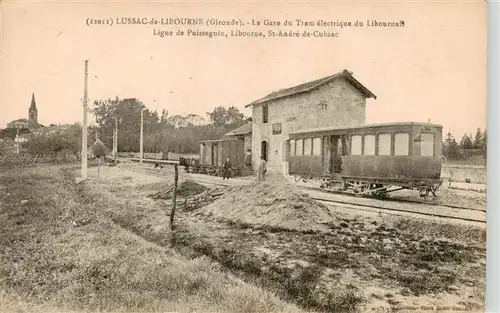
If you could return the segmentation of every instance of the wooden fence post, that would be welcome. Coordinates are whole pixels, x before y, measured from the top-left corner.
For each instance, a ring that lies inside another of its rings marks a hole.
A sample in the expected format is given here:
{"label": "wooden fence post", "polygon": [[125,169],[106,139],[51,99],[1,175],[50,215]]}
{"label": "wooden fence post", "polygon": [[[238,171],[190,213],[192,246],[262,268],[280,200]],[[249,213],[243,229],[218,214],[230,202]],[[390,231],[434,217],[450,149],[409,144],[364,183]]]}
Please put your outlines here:
{"label": "wooden fence post", "polygon": [[173,221],[176,208],[176,198],[177,194],[178,174],[178,164],[174,164],[174,173],[175,171],[174,180],[174,186],[173,193],[172,208],[170,216],[170,227],[172,231],[174,227]]}

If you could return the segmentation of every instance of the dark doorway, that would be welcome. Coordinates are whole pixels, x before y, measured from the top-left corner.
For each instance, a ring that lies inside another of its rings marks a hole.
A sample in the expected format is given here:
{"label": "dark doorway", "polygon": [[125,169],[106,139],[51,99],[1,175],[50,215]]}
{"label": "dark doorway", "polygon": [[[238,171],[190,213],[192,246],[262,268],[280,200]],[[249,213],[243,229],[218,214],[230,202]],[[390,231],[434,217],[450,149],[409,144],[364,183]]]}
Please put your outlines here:
{"label": "dark doorway", "polygon": [[213,144],[212,147],[212,166],[217,166],[218,164],[218,144]]}
{"label": "dark doorway", "polygon": [[261,144],[261,155],[266,162],[268,161],[268,150],[267,143],[266,141],[262,141]]}
{"label": "dark doorway", "polygon": [[340,173],[341,171],[341,158],[345,153],[345,140],[343,140],[342,136],[330,136],[330,173]]}

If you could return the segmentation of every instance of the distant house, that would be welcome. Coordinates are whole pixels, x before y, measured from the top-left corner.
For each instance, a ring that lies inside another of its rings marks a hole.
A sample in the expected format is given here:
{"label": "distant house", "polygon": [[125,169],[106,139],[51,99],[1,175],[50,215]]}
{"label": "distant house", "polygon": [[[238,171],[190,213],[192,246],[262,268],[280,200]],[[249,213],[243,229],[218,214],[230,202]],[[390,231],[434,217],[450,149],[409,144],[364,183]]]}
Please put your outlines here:
{"label": "distant house", "polygon": [[40,129],[36,131],[33,132],[36,134],[42,134],[49,135],[57,133],[64,132],[70,129],[74,126],[70,124],[66,124],[58,125],[52,124],[48,127],[45,127]]}
{"label": "distant house", "polygon": [[18,129],[25,128],[32,130],[37,129],[43,127],[43,125],[39,124],[38,121],[38,111],[36,105],[35,97],[33,92],[31,102],[28,113],[29,119],[23,118],[12,121],[11,122],[7,124],[7,128],[14,128]]}
{"label": "distant house", "polygon": [[27,128],[18,128],[20,129],[12,128],[4,128],[6,129],[2,129],[0,133],[0,139],[2,139],[6,141],[14,141],[19,131],[19,135],[25,136],[31,134],[31,131]]}
{"label": "distant house", "polygon": [[31,137],[31,134],[20,134],[16,136],[14,140],[15,141],[19,143],[27,142]]}
{"label": "distant house", "polygon": [[35,121],[23,118],[15,120],[7,124],[7,128],[20,129],[25,129],[34,130],[42,127],[44,126]]}
{"label": "distant house", "polygon": [[17,141],[27,141],[30,136],[26,134],[31,134],[37,132],[45,126],[38,123],[38,112],[36,107],[36,103],[35,98],[33,93],[28,113],[29,119],[23,118],[18,119],[7,123],[7,128],[2,130],[1,135],[0,135],[2,139],[6,139],[15,140],[18,130],[20,135],[23,135]]}

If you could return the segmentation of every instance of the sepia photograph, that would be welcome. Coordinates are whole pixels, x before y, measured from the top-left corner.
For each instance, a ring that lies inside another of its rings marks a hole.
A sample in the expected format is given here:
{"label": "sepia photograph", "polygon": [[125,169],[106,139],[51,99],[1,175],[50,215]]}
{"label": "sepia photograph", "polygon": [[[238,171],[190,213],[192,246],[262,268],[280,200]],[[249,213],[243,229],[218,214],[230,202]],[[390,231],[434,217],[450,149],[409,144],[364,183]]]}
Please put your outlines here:
{"label": "sepia photograph", "polygon": [[488,125],[488,3],[481,0],[437,2],[393,1],[350,2],[106,1],[4,1],[0,3],[1,26],[0,131],[0,312],[21,313],[128,312],[298,313],[421,312],[486,312],[486,250]]}

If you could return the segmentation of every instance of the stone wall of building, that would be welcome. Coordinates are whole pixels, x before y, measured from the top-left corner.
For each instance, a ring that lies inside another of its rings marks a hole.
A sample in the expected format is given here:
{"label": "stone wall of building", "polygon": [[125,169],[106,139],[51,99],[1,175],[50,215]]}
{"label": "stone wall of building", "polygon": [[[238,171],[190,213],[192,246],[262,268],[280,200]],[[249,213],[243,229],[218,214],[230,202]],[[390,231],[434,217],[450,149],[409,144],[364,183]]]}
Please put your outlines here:
{"label": "stone wall of building", "polygon": [[[253,107],[252,144],[252,154],[255,160],[261,156],[261,141],[268,141],[268,171],[287,173],[286,154],[286,141],[290,133],[300,129],[305,129],[321,127],[350,126],[365,124],[366,120],[366,99],[361,93],[346,81],[342,79],[338,79],[315,90],[276,100],[268,103],[268,123],[263,124],[263,108],[260,104]],[[281,134],[273,134],[273,123],[277,130],[280,123]]]}
{"label": "stone wall of building", "polygon": [[244,136],[244,148],[245,154],[248,149],[252,150],[252,134],[250,133]]}

